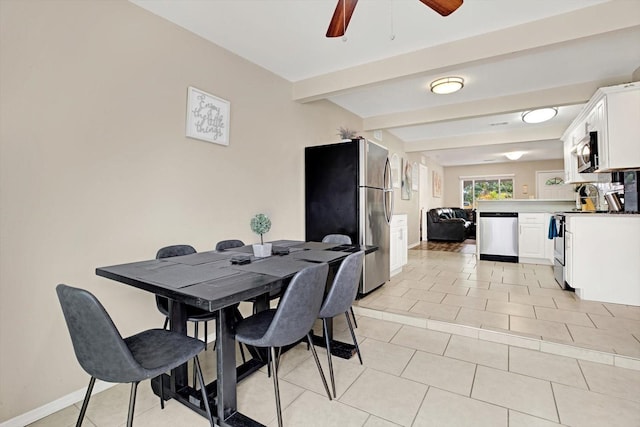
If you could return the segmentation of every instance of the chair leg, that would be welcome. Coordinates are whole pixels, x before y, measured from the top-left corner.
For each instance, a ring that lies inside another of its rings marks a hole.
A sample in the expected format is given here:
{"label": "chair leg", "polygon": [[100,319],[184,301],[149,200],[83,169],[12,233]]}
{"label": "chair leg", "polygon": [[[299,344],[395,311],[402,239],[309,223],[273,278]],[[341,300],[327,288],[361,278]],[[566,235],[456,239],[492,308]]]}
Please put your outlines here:
{"label": "chair leg", "polygon": [[210,423],[211,427],[214,427],[214,423],[210,407],[203,375],[199,361],[198,356],[194,356],[194,369],[196,370],[199,382],[200,382],[202,396],[205,410]]}
{"label": "chair leg", "polygon": [[276,350],[273,346],[269,348],[270,358],[269,365],[272,365],[274,390],[276,402],[277,416],[278,423],[278,427],[282,427],[283,426],[280,397],[278,379],[278,370],[275,361],[277,357]]}
{"label": "chair leg", "polygon": [[267,371],[268,377],[271,377],[271,373],[272,369],[271,364],[271,350],[267,351]]}
{"label": "chair leg", "polygon": [[359,328],[358,327],[355,314],[352,307],[350,307],[350,311],[353,318],[354,326],[355,328]]}
{"label": "chair leg", "polygon": [[164,323],[162,328],[166,330],[169,322],[169,317],[165,317]]}
{"label": "chair leg", "polygon": [[134,412],[135,406],[135,402],[137,390],[137,385],[138,387],[139,382],[133,382],[131,386],[131,391],[129,404],[129,408],[127,422],[127,427],[132,427],[133,423]]}
{"label": "chair leg", "polygon": [[310,347],[312,353],[319,372],[327,395],[330,401],[332,399],[326,380],[322,369],[318,358],[317,353],[313,344],[312,341],[311,333],[307,333],[307,339],[309,343]]}
{"label": "chair leg", "polygon": [[345,314],[350,332],[357,352],[360,363],[362,366],[362,359],[359,347],[357,341],[356,336],[352,327],[350,319],[349,314],[348,312],[345,312]]}
{"label": "chair leg", "polygon": [[161,409],[164,409],[164,374],[161,374],[160,377],[160,395]]}
{"label": "chair leg", "polygon": [[330,344],[330,340],[328,330],[327,319],[322,318],[326,347],[328,362],[330,377],[332,388],[334,398],[337,398],[332,362],[331,349]]}
{"label": "chair leg", "polygon": [[[193,378],[192,380],[193,382],[193,386],[197,391],[197,374],[194,365],[192,374]],[[199,339],[199,335],[198,326],[199,322],[195,321],[194,324],[194,338]]]}
{"label": "chair leg", "polygon": [[96,378],[92,376],[89,383],[81,409],[76,425],[76,427],[80,427],[82,424],[83,419],[85,415],[86,411],[91,395],[96,379]]}
{"label": "chair leg", "polygon": [[245,362],[246,364],[246,358],[242,343],[238,342],[240,343],[238,343],[241,355],[244,364]]}
{"label": "chair leg", "polygon": [[208,321],[204,321],[204,334],[205,350],[208,343]]}

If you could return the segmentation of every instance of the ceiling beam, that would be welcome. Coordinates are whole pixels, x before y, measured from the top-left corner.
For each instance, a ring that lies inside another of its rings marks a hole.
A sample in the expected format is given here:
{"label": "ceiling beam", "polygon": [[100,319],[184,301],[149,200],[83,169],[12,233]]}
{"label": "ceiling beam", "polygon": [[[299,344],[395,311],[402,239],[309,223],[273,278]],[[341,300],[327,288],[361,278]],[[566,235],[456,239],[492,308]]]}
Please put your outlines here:
{"label": "ceiling beam", "polygon": [[525,128],[507,132],[499,132],[464,135],[445,138],[417,141],[405,142],[404,147],[406,152],[421,152],[425,151],[468,147],[473,146],[481,146],[527,142],[547,140],[553,140],[558,141],[566,129],[566,124],[560,124],[551,126],[530,128]]}
{"label": "ceiling beam", "polygon": [[534,49],[633,27],[640,25],[640,1],[610,1],[589,7],[520,25],[416,51],[295,82],[292,86],[292,99],[299,102],[309,102],[348,92],[355,89],[380,83],[427,73],[439,73],[463,65],[468,65]]}
{"label": "ceiling beam", "polygon": [[552,106],[556,107],[586,103],[592,96],[598,88],[620,83],[628,80],[628,76],[620,77],[576,84],[493,98],[428,108],[417,110],[370,117],[363,119],[363,130],[391,129],[399,127],[412,126],[438,122],[466,119],[491,115],[518,112],[538,108]]}

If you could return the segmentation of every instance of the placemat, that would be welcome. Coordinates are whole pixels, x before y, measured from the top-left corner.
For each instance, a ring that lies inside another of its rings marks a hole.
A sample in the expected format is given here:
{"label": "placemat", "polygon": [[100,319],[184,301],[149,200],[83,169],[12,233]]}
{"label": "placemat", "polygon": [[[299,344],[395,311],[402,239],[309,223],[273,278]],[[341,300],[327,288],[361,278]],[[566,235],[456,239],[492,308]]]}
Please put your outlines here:
{"label": "placemat", "polygon": [[288,247],[301,244],[305,242],[304,241],[290,240],[278,240],[276,241],[272,241],[268,242],[271,243],[275,246],[283,246]]}
{"label": "placemat", "polygon": [[293,274],[305,268],[315,264],[300,260],[293,259],[290,257],[270,257],[249,264],[241,265],[234,265],[229,268],[241,271],[246,271],[278,277],[285,277]]}
{"label": "placemat", "polygon": [[203,264],[194,266],[183,264],[174,264],[151,273],[138,276],[139,279],[175,288],[181,288],[207,281],[238,274],[238,272],[230,268],[221,268],[213,263],[209,264]]}
{"label": "placemat", "polygon": [[332,243],[314,242],[304,242],[304,243],[294,246],[296,247],[304,249],[315,250],[326,250],[340,245]]}
{"label": "placemat", "polygon": [[234,255],[229,253],[224,253],[213,251],[206,251],[208,252],[203,252],[180,256],[171,257],[169,261],[181,264],[194,265],[203,264],[221,260],[229,259]]}
{"label": "placemat", "polygon": [[329,262],[339,258],[347,256],[349,254],[345,252],[335,251],[311,250],[306,250],[304,251],[296,252],[289,255],[293,258],[300,259],[313,262]]}

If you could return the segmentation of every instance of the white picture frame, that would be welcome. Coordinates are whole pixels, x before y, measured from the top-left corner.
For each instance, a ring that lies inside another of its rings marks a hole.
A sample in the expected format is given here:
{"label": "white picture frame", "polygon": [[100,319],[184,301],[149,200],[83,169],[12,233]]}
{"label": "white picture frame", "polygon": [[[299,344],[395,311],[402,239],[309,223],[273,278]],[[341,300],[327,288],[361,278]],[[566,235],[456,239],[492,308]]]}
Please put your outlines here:
{"label": "white picture frame", "polygon": [[229,145],[230,111],[230,102],[189,85],[188,90],[186,127],[186,136],[192,138],[227,146]]}
{"label": "white picture frame", "polygon": [[417,162],[413,162],[412,173],[412,190],[414,191],[418,191],[419,189],[419,169],[418,164]]}

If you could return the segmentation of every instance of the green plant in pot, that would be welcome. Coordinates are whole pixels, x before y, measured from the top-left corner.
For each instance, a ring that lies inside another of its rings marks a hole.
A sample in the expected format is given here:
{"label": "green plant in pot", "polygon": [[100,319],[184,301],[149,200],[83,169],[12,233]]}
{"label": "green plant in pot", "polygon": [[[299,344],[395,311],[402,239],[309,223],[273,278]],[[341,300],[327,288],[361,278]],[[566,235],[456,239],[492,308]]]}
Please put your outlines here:
{"label": "green plant in pot", "polygon": [[254,255],[257,257],[266,257],[271,255],[272,245],[271,243],[264,244],[263,235],[269,231],[271,227],[271,222],[269,218],[261,213],[256,215],[251,219],[250,224],[251,228],[253,232],[260,235],[261,243],[252,245],[253,247]]}

